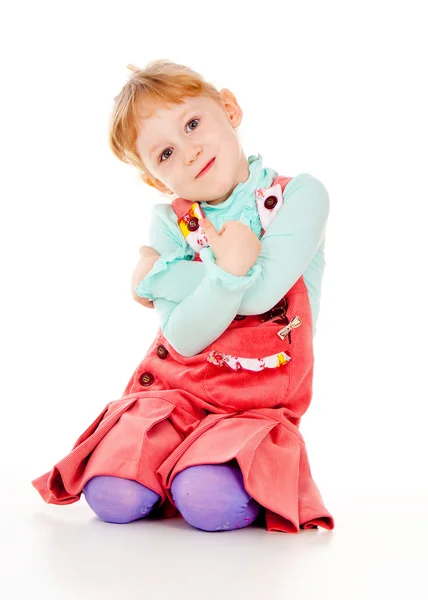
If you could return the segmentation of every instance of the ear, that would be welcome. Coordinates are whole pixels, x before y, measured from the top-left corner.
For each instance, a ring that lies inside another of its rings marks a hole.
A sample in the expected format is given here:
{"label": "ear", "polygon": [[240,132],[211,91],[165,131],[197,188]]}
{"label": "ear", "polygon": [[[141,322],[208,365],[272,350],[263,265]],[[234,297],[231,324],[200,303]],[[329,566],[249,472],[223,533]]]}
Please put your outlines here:
{"label": "ear", "polygon": [[158,190],[162,193],[171,194],[173,194],[173,192],[157,179],[152,177],[143,176],[143,181],[148,185]]}
{"label": "ear", "polygon": [[224,88],[219,91],[219,98],[228,119],[233,128],[235,128],[239,126],[242,120],[243,113],[241,108],[238,103],[235,96],[230,90]]}

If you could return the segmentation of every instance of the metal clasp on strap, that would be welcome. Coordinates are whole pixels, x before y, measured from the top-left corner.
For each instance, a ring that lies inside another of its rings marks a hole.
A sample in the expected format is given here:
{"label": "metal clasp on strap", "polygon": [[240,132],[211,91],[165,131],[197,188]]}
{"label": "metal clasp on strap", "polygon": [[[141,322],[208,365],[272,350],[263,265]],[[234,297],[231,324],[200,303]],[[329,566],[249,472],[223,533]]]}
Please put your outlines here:
{"label": "metal clasp on strap", "polygon": [[282,328],[281,330],[277,332],[277,335],[283,340],[284,340],[291,330],[296,328],[299,327],[302,323],[302,322],[300,318],[301,317],[295,316],[286,327]]}

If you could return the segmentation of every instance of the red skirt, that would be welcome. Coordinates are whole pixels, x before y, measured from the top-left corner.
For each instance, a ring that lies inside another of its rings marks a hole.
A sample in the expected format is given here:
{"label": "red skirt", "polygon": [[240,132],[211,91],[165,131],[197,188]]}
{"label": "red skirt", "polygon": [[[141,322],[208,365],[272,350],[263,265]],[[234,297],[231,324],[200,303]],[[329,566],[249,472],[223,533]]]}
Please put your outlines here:
{"label": "red skirt", "polygon": [[[121,398],[109,403],[77,441],[70,453],[56,464],[52,470],[31,482],[47,503],[68,504],[78,500],[87,481],[96,475],[109,475],[135,480],[159,494],[161,499],[155,511],[161,518],[180,516],[169,489],[176,474],[191,466],[206,464],[220,464],[236,459],[241,469],[246,490],[265,510],[266,530],[296,533],[301,529],[321,527],[330,530],[334,528],[334,519],[325,507],[319,491],[312,477],[305,444],[299,429],[300,418],[309,406],[312,395],[313,360],[311,311],[305,283],[302,276],[276,307],[264,315],[237,317],[220,337],[202,352],[192,357],[184,357],[175,351],[159,330],[145,357],[135,370]],[[302,322],[283,339],[276,334],[296,317]],[[277,356],[276,367],[272,366],[272,356]]]}

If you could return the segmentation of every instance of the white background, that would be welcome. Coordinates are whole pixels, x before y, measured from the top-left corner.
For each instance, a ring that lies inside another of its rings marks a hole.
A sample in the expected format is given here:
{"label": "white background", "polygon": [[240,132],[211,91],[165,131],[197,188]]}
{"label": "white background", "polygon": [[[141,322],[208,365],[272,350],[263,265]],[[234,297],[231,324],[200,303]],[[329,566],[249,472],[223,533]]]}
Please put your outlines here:
{"label": "white background", "polygon": [[[0,593],[3,598],[25,598],[29,593],[46,599],[159,598],[331,598],[425,597],[428,588],[425,575],[428,500],[426,427],[427,409],[426,240],[428,99],[426,91],[427,21],[420,2],[275,2],[75,2],[11,2],[2,4],[0,17],[1,187],[1,468]],[[129,77],[128,64],[141,66],[160,57],[189,65],[218,87],[231,88],[245,112],[239,131],[246,155],[262,153],[264,164],[289,177],[305,171],[320,179],[329,191],[331,205],[326,240],[326,264],[315,348],[314,396],[301,424],[313,475],[337,527],[331,532],[322,529],[286,535],[253,528],[215,535],[192,528],[182,520],[111,525],[98,521],[84,501],[63,507],[44,504],[30,482],[63,457],[108,401],[118,399],[158,328],[156,313],[133,302],[129,284],[141,244],[146,243],[147,221],[153,203],[165,200],[139,181],[137,170],[116,160],[108,146],[107,135],[113,100]]]}

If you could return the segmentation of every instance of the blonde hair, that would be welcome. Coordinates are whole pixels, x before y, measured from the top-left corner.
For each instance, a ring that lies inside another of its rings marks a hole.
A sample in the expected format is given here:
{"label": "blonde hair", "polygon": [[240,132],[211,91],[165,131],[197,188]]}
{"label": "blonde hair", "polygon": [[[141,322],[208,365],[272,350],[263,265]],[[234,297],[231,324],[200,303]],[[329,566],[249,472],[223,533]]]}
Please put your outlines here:
{"label": "blonde hair", "polygon": [[213,84],[205,81],[201,75],[188,67],[165,59],[159,59],[149,63],[143,70],[131,64],[127,66],[133,73],[118,95],[114,98],[115,104],[112,112],[111,123],[108,136],[109,145],[116,157],[123,162],[133,165],[140,171],[140,177],[145,183],[158,189],[152,177],[138,153],[136,147],[137,129],[136,122],[142,117],[136,113],[143,106],[145,98],[158,104],[181,104],[185,96],[192,96],[205,95],[219,102],[219,92]]}

